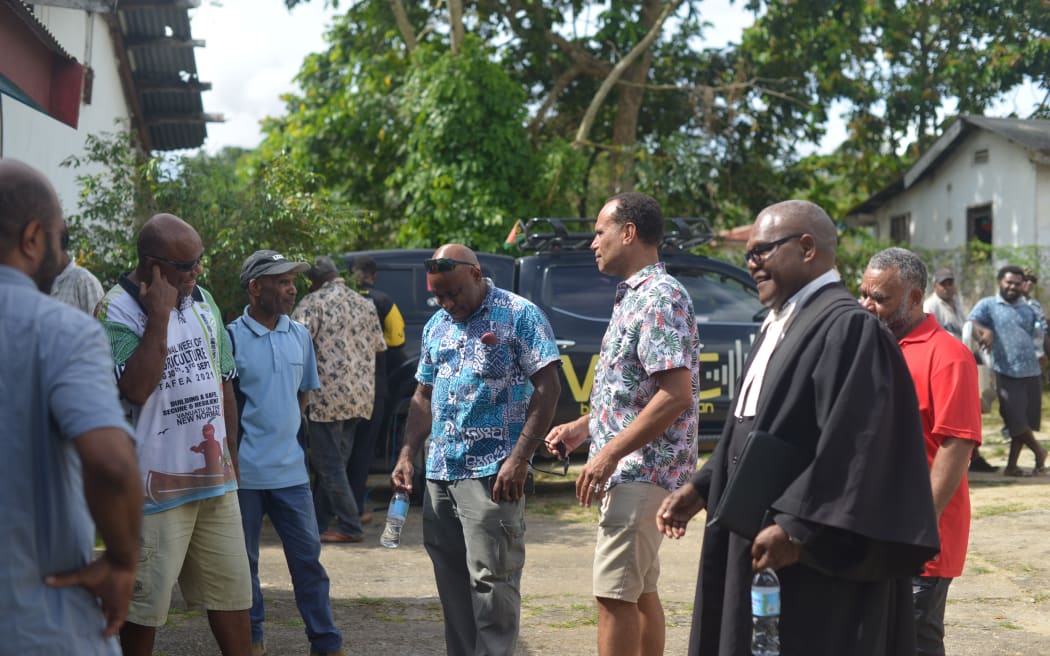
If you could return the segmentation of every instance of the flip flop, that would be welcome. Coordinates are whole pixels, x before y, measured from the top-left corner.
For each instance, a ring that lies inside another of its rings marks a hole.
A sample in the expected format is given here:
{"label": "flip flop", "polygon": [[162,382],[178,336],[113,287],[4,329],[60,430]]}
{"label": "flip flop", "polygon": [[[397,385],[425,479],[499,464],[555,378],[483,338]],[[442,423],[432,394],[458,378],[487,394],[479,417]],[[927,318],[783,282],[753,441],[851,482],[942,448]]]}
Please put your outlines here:
{"label": "flip flop", "polygon": [[1016,477],[1027,477],[1032,475],[1017,467],[1004,469],[1003,473],[1005,476]]}

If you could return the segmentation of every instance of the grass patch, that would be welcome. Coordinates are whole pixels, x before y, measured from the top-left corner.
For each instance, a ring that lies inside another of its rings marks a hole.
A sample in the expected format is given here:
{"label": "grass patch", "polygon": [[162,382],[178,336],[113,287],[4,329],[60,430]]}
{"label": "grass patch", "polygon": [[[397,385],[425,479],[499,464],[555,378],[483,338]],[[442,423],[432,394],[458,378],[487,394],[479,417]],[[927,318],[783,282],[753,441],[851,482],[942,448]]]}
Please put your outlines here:
{"label": "grass patch", "polygon": [[972,519],[977,519],[1014,513],[1023,511],[1028,509],[1027,505],[1020,503],[1008,503],[1004,504],[995,504],[978,508],[974,508],[972,512]]}
{"label": "grass patch", "polygon": [[169,626],[200,617],[201,615],[200,611],[195,609],[187,609],[172,607],[169,610],[167,619],[165,622],[165,626]]}
{"label": "grass patch", "polygon": [[585,508],[574,502],[558,501],[538,501],[534,499],[526,503],[526,516],[538,516],[569,523],[593,523],[597,521],[597,507]]}

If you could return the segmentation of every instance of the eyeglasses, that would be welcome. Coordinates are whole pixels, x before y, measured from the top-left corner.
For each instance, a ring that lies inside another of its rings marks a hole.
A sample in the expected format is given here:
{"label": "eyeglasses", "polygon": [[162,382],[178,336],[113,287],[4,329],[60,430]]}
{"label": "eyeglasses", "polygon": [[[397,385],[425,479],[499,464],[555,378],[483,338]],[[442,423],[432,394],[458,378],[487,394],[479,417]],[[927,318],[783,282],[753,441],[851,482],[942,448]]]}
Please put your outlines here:
{"label": "eyeglasses", "polygon": [[194,269],[201,263],[201,257],[191,261],[184,261],[174,260],[152,255],[147,255],[146,257],[168,264],[174,267],[177,271],[185,273],[191,272]]}
{"label": "eyeglasses", "polygon": [[802,237],[805,233],[799,233],[790,235],[777,240],[756,246],[746,252],[744,257],[745,263],[761,264],[770,257],[775,249],[788,241]]}
{"label": "eyeglasses", "polygon": [[475,263],[448,258],[436,258],[424,260],[423,264],[426,272],[432,274],[442,272],[447,272],[452,270],[457,266],[462,265],[474,267],[479,267]]}

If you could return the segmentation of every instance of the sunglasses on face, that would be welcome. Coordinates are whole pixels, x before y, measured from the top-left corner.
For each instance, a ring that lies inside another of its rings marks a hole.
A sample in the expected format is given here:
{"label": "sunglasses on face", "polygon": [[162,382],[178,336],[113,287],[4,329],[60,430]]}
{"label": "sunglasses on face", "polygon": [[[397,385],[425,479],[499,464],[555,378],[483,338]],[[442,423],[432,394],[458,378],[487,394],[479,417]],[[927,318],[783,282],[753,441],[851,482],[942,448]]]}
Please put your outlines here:
{"label": "sunglasses on face", "polygon": [[170,265],[178,271],[181,272],[186,273],[190,272],[199,265],[201,261],[200,257],[191,261],[181,261],[150,255],[146,256],[150,258]]}
{"label": "sunglasses on face", "polygon": [[479,266],[471,262],[463,261],[450,258],[435,258],[433,259],[428,259],[423,262],[426,272],[432,274],[451,271],[457,266],[461,265],[475,267]]}
{"label": "sunglasses on face", "polygon": [[760,264],[770,257],[775,249],[788,241],[802,237],[804,233],[799,233],[786,236],[780,239],[756,246],[745,252],[745,263],[749,263]]}

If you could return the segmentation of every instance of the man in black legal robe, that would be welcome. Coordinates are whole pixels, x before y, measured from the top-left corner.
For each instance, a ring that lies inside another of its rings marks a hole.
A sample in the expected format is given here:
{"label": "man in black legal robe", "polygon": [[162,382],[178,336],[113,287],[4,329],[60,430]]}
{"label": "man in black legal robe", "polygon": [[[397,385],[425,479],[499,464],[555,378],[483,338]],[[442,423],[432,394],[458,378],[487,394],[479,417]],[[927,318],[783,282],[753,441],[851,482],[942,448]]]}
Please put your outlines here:
{"label": "man in black legal robe", "polygon": [[692,656],[742,656],[750,653],[750,584],[753,572],[771,566],[781,579],[780,652],[786,656],[895,656],[915,653],[911,578],[939,548],[922,431],[912,380],[894,338],[846,291],[835,269],[836,228],[822,208],[804,201],[786,201],[762,210],[754,225],[745,258],[762,300],[772,310],[750,354],[732,410],[714,454],[691,482],[666,499],[656,519],[668,537],[681,537],[690,518],[704,508],[716,508],[750,431],[768,431],[802,450],[810,461],[804,470],[770,506],[767,524],[752,541],[716,525],[705,529],[689,651]]}

